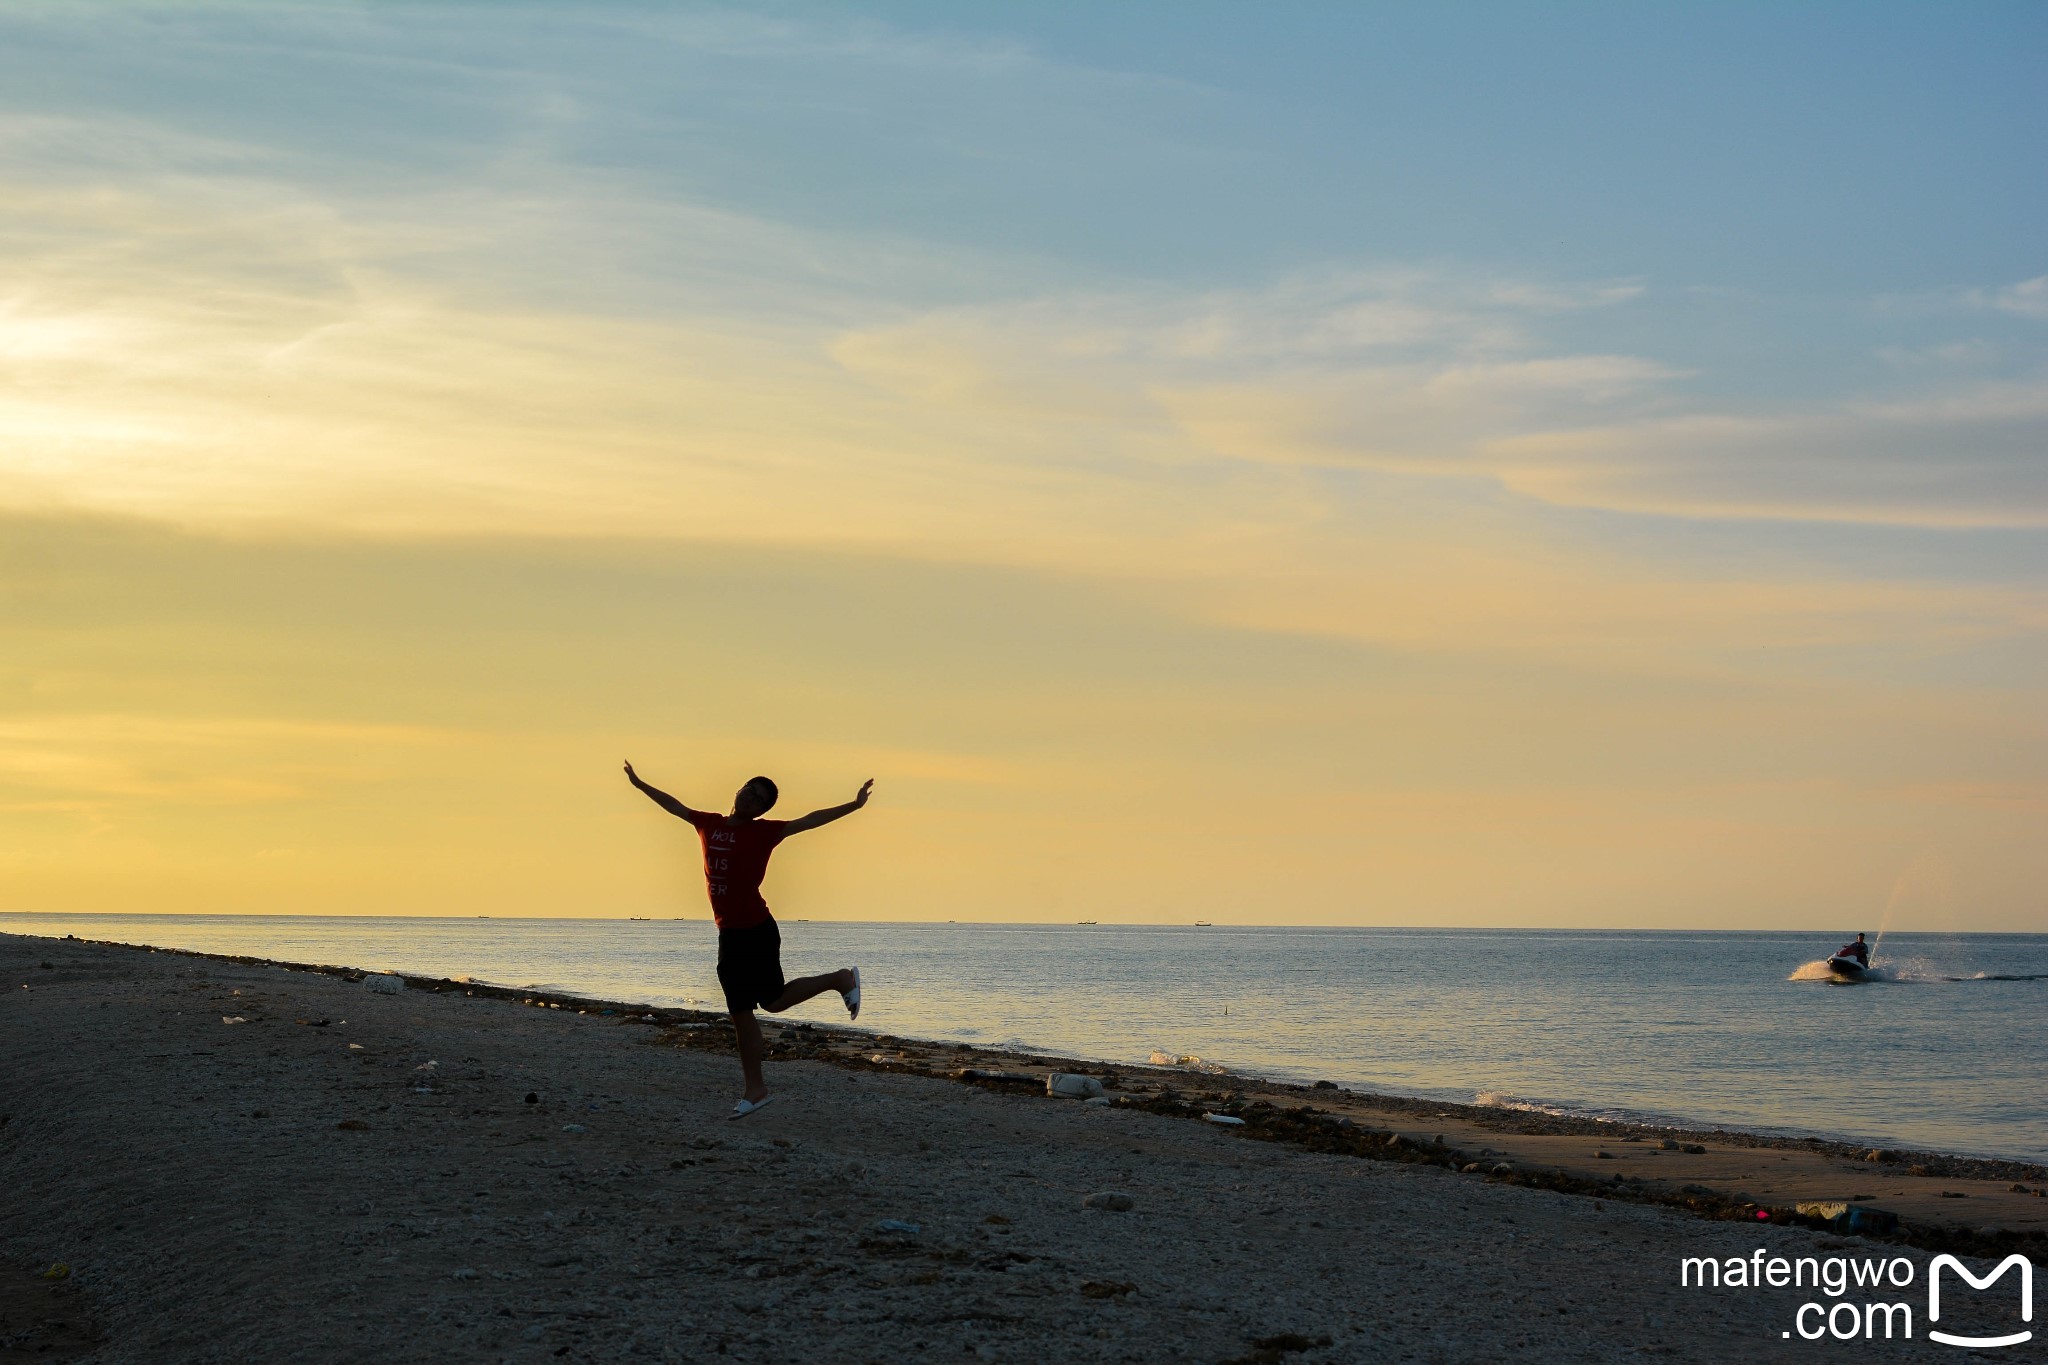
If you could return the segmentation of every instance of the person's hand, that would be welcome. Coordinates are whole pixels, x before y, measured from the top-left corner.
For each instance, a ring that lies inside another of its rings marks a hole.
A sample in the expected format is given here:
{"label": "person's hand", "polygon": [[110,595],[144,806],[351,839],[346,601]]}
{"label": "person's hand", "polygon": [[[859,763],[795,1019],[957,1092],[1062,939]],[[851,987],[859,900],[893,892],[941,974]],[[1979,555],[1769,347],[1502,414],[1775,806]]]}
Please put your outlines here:
{"label": "person's hand", "polygon": [[868,800],[874,781],[871,777],[862,786],[856,796],[853,803],[856,808],[864,807]]}
{"label": "person's hand", "polygon": [[637,783],[639,780],[630,761],[624,761],[624,772],[630,781]]}

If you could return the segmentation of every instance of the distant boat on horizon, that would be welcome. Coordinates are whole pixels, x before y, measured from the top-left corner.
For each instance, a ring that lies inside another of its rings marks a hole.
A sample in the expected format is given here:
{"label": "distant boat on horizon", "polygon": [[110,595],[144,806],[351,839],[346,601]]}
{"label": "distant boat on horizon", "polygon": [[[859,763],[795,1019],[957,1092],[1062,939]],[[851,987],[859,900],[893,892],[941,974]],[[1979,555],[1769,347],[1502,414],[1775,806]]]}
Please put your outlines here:
{"label": "distant boat on horizon", "polygon": [[1194,923],[1195,927],[1213,927],[1210,921],[1195,921]]}
{"label": "distant boat on horizon", "polygon": [[1077,923],[1082,926],[1092,926],[1098,924],[1098,921],[1089,920],[1084,921],[1078,921]]}

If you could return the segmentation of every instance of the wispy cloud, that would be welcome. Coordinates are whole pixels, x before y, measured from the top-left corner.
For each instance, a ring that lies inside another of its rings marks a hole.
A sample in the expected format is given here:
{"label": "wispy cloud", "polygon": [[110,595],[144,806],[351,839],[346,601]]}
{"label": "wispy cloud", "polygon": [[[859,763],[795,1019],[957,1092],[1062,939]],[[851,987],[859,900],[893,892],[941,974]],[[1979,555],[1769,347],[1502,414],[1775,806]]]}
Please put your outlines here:
{"label": "wispy cloud", "polygon": [[1963,527],[2048,525],[2048,380],[2032,384],[1979,385],[1902,400],[1851,402],[1814,411],[1763,415],[1701,414],[1605,427],[1504,436],[1489,442],[1483,453],[1510,486],[1556,502],[1676,515],[1858,521]]}
{"label": "wispy cloud", "polygon": [[2005,312],[2032,319],[2048,320],[2048,275],[2043,275],[2010,285],[1984,296],[1990,306]]}
{"label": "wispy cloud", "polygon": [[0,805],[15,808],[98,810],[112,803],[217,806],[307,799],[336,784],[355,784],[389,778],[414,762],[418,749],[447,747],[451,737],[412,726],[321,723],[295,719],[262,720],[243,716],[172,718],[159,715],[73,714],[40,717],[0,716]]}
{"label": "wispy cloud", "polygon": [[[466,74],[439,125],[381,180],[360,172],[383,143],[329,145],[289,126],[235,134],[119,110],[20,111],[0,118],[0,176],[14,209],[0,236],[10,287],[0,306],[0,428],[14,452],[0,469],[0,501],[205,519],[278,516],[373,528],[594,534],[606,529],[787,539],[832,533],[1070,547],[1084,504],[1104,539],[1139,537],[1161,498],[1199,517],[1185,471],[1238,462],[1490,482],[1546,504],[1720,519],[1814,519],[1914,525],[2036,525],[2048,512],[2036,389],[1928,376],[1910,399],[1873,390],[1747,403],[1649,341],[1657,289],[1642,279],[1577,280],[1453,266],[1322,266],[1233,287],[1078,285],[1032,254],[937,242],[883,226],[811,225],[696,191],[667,164],[603,151],[702,135],[717,100],[688,113],[642,89],[631,99],[503,48],[461,15],[263,7],[107,19],[113,38],[203,70],[223,43],[290,54],[297,34],[315,73],[400,61],[452,61]],[[621,35],[682,60],[743,59],[772,66],[776,90],[837,62],[878,81],[999,79],[1097,122],[1113,106],[1218,96],[1167,78],[1075,66],[1013,43],[939,39],[868,25],[610,9],[560,36],[619,57]],[[1295,491],[1265,474],[1208,475],[1230,491],[1207,511],[1225,525],[1282,516]],[[2045,297],[2036,279],[1987,295],[1989,306],[2031,316]]]}

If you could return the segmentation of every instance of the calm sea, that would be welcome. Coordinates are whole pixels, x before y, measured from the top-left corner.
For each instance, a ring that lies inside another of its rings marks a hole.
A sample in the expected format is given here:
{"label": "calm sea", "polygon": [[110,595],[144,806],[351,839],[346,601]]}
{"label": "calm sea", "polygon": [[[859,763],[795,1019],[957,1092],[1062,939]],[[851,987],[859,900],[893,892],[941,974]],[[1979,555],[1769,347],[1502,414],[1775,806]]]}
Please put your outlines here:
{"label": "calm sea", "polygon": [[[862,1025],[879,1031],[1133,1063],[1163,1054],[1233,1071],[1449,1100],[1532,1106],[1561,1112],[1853,1138],[1883,1144],[2048,1161],[2048,935],[1888,935],[1878,957],[1891,980],[1848,986],[1789,979],[1837,943],[1804,934],[784,922],[784,961],[791,976],[858,963],[866,986]],[[667,1005],[715,1005],[714,934],[706,921],[6,914],[0,932],[84,937],[452,976]],[[796,1012],[821,1022],[844,1018],[830,995]]]}

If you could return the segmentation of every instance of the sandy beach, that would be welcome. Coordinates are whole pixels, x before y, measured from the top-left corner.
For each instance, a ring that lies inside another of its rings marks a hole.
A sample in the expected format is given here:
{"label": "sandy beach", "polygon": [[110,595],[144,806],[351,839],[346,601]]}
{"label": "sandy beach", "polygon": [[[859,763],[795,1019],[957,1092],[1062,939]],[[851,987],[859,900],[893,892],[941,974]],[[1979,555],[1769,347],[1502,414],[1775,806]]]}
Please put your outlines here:
{"label": "sandy beach", "polygon": [[[0,1360],[182,1361],[943,1359],[1125,1361],[1798,1358],[1821,1347],[1790,1334],[1802,1302],[1837,1303],[1811,1287],[1680,1287],[1682,1257],[1903,1258],[1914,1287],[1887,1292],[1923,1313],[1927,1259],[1946,1247],[1973,1259],[2043,1246],[2039,1168],[1733,1133],[1678,1134],[1145,1068],[1074,1066],[1103,1082],[1105,1104],[1046,1097],[1041,1076],[1059,1062],[812,1027],[772,1028],[774,1105],[739,1124],[725,1120],[736,1084],[728,1031],[703,1016],[536,997],[416,978],[383,995],[353,974],[109,945],[0,936],[0,1171],[10,1193],[0,1204]],[[1853,1202],[1901,1220],[1888,1238],[1840,1235],[1793,1214],[1811,1201]],[[1955,1331],[2012,1317],[2010,1295],[1961,1296],[1940,1324]],[[1914,1339],[1859,1343],[1886,1355],[1952,1355],[1916,1316]],[[2039,1358],[2039,1340],[1999,1357]]]}

